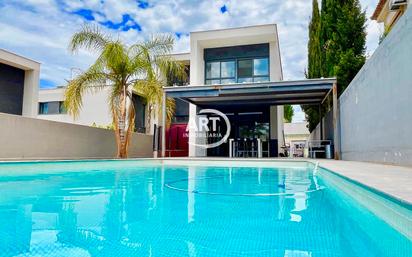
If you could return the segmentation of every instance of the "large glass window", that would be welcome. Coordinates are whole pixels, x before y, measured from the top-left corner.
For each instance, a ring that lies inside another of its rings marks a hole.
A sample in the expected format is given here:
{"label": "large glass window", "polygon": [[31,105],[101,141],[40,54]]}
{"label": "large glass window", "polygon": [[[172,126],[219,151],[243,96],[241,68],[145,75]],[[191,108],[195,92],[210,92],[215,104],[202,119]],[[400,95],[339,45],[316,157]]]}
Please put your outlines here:
{"label": "large glass window", "polygon": [[233,61],[224,61],[226,62],[221,62],[221,78],[235,78],[235,62]]}
{"label": "large glass window", "polygon": [[209,79],[216,78],[220,78],[220,62],[208,62],[206,68],[206,78]]}
{"label": "large glass window", "polygon": [[264,82],[269,81],[269,63],[268,58],[249,58],[247,59],[243,59],[223,61],[211,61],[206,63],[206,84],[211,85],[220,84],[241,83]]}
{"label": "large glass window", "polygon": [[269,66],[268,59],[266,58],[263,58],[259,59],[254,59],[253,61],[254,65],[254,73],[253,71],[254,76],[268,76],[269,74]]}
{"label": "large glass window", "polygon": [[235,61],[216,61],[212,62],[207,62],[206,65],[206,84],[221,84],[236,83],[236,65]]}
{"label": "large glass window", "polygon": [[249,59],[239,60],[238,63],[238,82],[241,83],[260,82],[264,82],[269,81],[269,65],[268,58],[256,58],[254,59]]}
{"label": "large glass window", "polygon": [[238,76],[239,78],[243,78],[252,77],[253,75],[253,60],[251,59],[247,60],[239,60],[238,63]]}

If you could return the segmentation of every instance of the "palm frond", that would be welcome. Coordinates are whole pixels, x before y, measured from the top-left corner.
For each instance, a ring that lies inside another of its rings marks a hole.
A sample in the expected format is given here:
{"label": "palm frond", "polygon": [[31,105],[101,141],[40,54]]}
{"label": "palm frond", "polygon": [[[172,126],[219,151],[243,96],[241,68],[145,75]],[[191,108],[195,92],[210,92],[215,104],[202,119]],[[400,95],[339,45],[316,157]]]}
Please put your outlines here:
{"label": "palm frond", "polygon": [[164,57],[157,57],[154,61],[156,64],[161,74],[164,74],[165,77],[168,78],[172,77],[183,81],[187,79],[187,74],[186,72],[184,63],[180,62],[178,62],[167,56],[162,56]]}
{"label": "palm frond", "polygon": [[175,113],[176,108],[176,104],[175,99],[171,98],[168,97],[166,100],[166,119],[167,127],[169,127],[171,123]]}
{"label": "palm frond", "polygon": [[85,92],[94,92],[98,91],[102,89],[106,86],[106,74],[101,71],[98,67],[92,66],[89,70],[81,74],[74,79],[69,81],[65,93],[65,98],[64,105],[69,114],[76,118],[78,115],[83,105],[83,97]]}
{"label": "palm frond", "polygon": [[117,41],[113,42],[109,42],[104,49],[102,53],[102,54],[107,61],[107,65],[111,72],[115,73],[122,74],[126,71],[127,65],[129,61],[129,57],[127,54],[126,48],[121,42]]}
{"label": "palm frond", "polygon": [[150,40],[146,41],[143,45],[145,48],[149,50],[152,55],[157,56],[162,56],[170,54],[173,49],[174,43],[174,38],[172,35],[168,34],[162,34],[164,35],[160,35],[152,36]]}
{"label": "palm frond", "polygon": [[173,49],[174,43],[174,38],[172,35],[168,34],[161,34],[163,35],[158,35],[154,36],[152,35],[150,40],[132,45],[130,48],[131,53],[135,56],[150,54],[150,56],[160,56],[169,55]]}
{"label": "palm frond", "polygon": [[77,52],[80,48],[84,48],[90,51],[102,51],[105,47],[107,43],[111,41],[111,38],[103,33],[97,26],[89,25],[84,25],[81,30],[73,35],[69,44],[69,50],[72,52]]}

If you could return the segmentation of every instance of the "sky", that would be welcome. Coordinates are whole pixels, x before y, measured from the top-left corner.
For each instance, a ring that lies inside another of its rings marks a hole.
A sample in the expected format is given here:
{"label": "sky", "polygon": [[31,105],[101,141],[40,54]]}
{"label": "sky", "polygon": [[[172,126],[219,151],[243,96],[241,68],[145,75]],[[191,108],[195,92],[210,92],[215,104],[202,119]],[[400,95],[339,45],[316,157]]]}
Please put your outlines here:
{"label": "sky", "polygon": [[[70,37],[86,23],[99,24],[106,32],[118,37],[130,44],[144,40],[154,34],[163,33],[170,33],[174,35],[176,40],[174,52],[189,52],[189,32],[214,29],[274,23],[278,25],[284,80],[302,79],[307,65],[307,55],[308,25],[311,14],[311,0],[210,0],[206,1],[188,0],[0,0],[0,48],[16,53],[35,60],[41,63],[40,87],[44,89],[59,86],[64,86],[68,80],[80,70],[84,70],[96,59],[92,54],[82,51],[75,55],[71,54],[67,48]],[[367,55],[371,55],[376,48],[382,29],[375,21],[367,20]],[[362,7],[370,18],[378,0],[360,0]],[[294,121],[300,121],[304,119],[304,115],[297,105],[295,111]]]}

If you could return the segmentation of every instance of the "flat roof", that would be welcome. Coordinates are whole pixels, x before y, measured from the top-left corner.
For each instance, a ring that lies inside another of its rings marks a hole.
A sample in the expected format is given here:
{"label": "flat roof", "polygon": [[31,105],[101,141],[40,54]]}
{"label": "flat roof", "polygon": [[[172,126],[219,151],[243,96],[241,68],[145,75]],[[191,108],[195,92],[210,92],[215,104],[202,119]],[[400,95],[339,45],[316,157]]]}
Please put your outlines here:
{"label": "flat roof", "polygon": [[209,32],[226,31],[234,30],[249,29],[253,28],[270,27],[277,27],[277,24],[275,23],[269,23],[265,24],[249,25],[247,26],[235,27],[221,28],[217,29],[205,30],[193,31],[189,33],[202,33]]}
{"label": "flat roof", "polygon": [[253,105],[260,105],[265,104],[269,105],[302,104],[321,104],[331,91],[336,82],[336,78],[328,78],[326,79],[312,79],[288,81],[247,83],[243,83],[219,85],[186,86],[174,87],[164,87],[164,91],[168,97],[179,98],[185,101],[201,106],[214,106]]}
{"label": "flat roof", "polygon": [[28,58],[17,54],[6,50],[1,48],[0,49],[0,63],[1,63],[21,69],[26,70],[39,70],[40,68],[41,63]]}
{"label": "flat roof", "polygon": [[190,62],[190,52],[187,52],[183,53],[173,53],[168,56],[172,57],[175,61]]}

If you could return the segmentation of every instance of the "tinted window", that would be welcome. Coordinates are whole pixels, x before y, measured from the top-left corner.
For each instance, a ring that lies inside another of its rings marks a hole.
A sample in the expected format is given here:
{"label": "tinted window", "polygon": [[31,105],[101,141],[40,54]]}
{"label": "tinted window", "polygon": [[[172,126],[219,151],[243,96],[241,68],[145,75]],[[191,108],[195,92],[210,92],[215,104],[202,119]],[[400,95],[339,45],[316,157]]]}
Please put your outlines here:
{"label": "tinted window", "polygon": [[206,78],[219,78],[220,76],[220,62],[208,62],[206,66]]}
{"label": "tinted window", "polygon": [[206,62],[205,77],[205,85],[216,85],[223,84],[242,83],[265,82],[270,81],[269,76],[269,61],[267,57],[257,57],[253,58],[250,58],[214,61]]}
{"label": "tinted window", "polygon": [[55,101],[51,102],[47,102],[39,103],[39,114],[64,114],[67,112],[65,108],[64,107],[64,102],[62,101]]}
{"label": "tinted window", "polygon": [[269,73],[269,69],[268,60],[267,58],[264,58],[260,59],[254,59],[254,76],[267,76]]}
{"label": "tinted window", "polygon": [[221,62],[221,77],[224,78],[230,78],[235,77],[235,62],[233,61],[228,61],[224,62]]}
{"label": "tinted window", "polygon": [[49,102],[48,105],[48,114],[56,114],[60,113],[60,103],[58,102]]}
{"label": "tinted window", "polygon": [[206,80],[206,84],[209,85],[219,85],[220,84],[220,80],[218,79],[214,79],[216,80]]}
{"label": "tinted window", "polygon": [[249,77],[253,76],[253,60],[249,59],[251,60],[242,60],[238,61],[238,77]]}
{"label": "tinted window", "polygon": [[232,78],[234,79],[223,79],[221,80],[221,84],[231,84],[236,83],[236,79]]}
{"label": "tinted window", "polygon": [[256,82],[268,82],[269,81],[269,77],[254,77],[253,81]]}
{"label": "tinted window", "polygon": [[39,114],[47,114],[48,112],[48,103],[39,103]]}
{"label": "tinted window", "polygon": [[239,77],[238,82],[241,83],[253,82],[253,78],[251,77],[247,77],[249,78],[240,78]]}
{"label": "tinted window", "polygon": [[64,105],[64,102],[59,102],[59,113],[64,114],[68,113],[67,112],[67,111]]}

